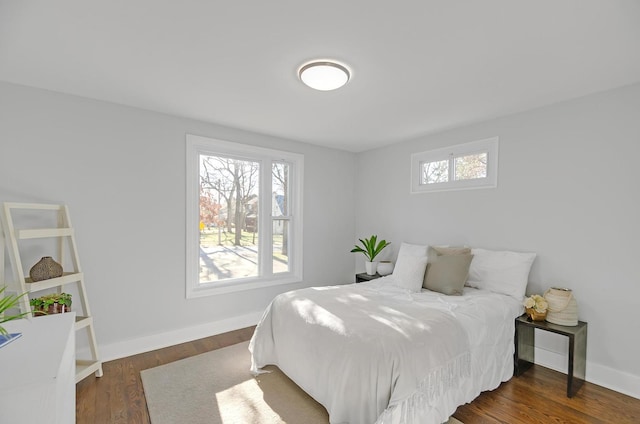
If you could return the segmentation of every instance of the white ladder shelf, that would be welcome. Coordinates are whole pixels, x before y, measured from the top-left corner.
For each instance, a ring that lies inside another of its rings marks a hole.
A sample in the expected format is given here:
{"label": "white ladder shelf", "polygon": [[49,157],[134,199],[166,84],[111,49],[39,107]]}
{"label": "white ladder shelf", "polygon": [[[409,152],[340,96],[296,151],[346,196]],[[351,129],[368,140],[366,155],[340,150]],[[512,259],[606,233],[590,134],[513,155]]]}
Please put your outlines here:
{"label": "white ladder shelf", "polygon": [[[4,279],[4,246],[6,245],[15,281],[15,289],[20,293],[29,293],[29,297],[34,297],[34,293],[39,291],[56,288],[59,293],[64,286],[73,284],[77,289],[82,310],[82,314],[76,313],[75,331],[86,329],[91,359],[76,359],[76,383],[93,373],[98,377],[103,376],[102,363],[99,358],[96,338],[84,282],[84,275],[81,270],[73,228],[70,221],[67,205],[47,204],[15,203],[4,203],[0,215],[2,222],[2,239],[0,245],[0,279]],[[25,277],[25,269],[22,262],[19,241],[30,239],[50,239],[57,238],[58,262],[64,264],[64,256],[66,251],[70,252],[71,271],[67,270],[60,277],[34,282],[29,277]],[[51,228],[16,228],[14,224],[14,218],[17,211],[35,214],[42,213],[55,213],[57,217],[57,227]],[[33,312],[27,296],[22,296],[20,303],[21,312]]]}

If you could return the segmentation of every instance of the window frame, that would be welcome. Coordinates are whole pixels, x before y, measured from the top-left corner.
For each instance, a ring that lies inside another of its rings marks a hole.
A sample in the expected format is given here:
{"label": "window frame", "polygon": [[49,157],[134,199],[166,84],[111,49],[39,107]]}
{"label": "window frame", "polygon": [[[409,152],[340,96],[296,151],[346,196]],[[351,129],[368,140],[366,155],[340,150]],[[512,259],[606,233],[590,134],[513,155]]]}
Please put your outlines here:
{"label": "window frame", "polygon": [[[302,220],[304,161],[304,155],[295,153],[260,147],[195,135],[186,134],[186,298],[188,299],[301,282],[303,277],[303,229]],[[258,276],[231,279],[206,283],[199,283],[199,261],[200,235],[199,231],[200,213],[200,194],[199,190],[200,178],[200,156],[204,155],[231,157],[260,162],[260,172],[258,228],[271,228],[267,234],[260,233],[258,240],[260,258]],[[274,217],[272,213],[272,166],[273,162],[285,162],[290,165],[289,192],[290,198],[288,202],[289,213],[286,217],[290,223],[288,258],[289,271],[274,274],[272,270],[273,252],[272,224]]]}
{"label": "window frame", "polygon": [[[411,154],[411,177],[410,190],[411,194],[448,191],[475,189],[496,188],[498,183],[498,163],[499,137],[494,137],[481,140]],[[487,162],[486,177],[473,179],[459,180],[452,179],[455,169],[455,158],[471,155],[479,154],[487,153]],[[449,180],[445,182],[428,184],[422,184],[422,167],[424,163],[434,162],[448,160],[449,171]]]}

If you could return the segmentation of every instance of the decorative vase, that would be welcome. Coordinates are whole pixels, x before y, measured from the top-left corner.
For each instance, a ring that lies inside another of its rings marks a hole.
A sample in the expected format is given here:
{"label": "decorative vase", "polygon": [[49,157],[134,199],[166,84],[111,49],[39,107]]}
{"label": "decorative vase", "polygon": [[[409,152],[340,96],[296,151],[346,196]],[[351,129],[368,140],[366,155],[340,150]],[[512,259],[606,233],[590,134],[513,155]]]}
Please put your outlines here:
{"label": "decorative vase", "polygon": [[378,262],[372,262],[366,261],[365,264],[365,269],[367,274],[370,275],[375,275],[377,271],[377,268]]}
{"label": "decorative vase", "polygon": [[32,281],[35,282],[49,279],[59,277],[63,275],[63,269],[61,265],[54,260],[49,256],[45,256],[40,259],[29,271],[29,275]]}
{"label": "decorative vase", "polygon": [[566,326],[574,326],[578,325],[578,309],[577,302],[573,294],[571,289],[563,288],[550,288],[545,292],[544,297],[548,304],[548,313],[545,321],[555,324]]}
{"label": "decorative vase", "polygon": [[378,263],[377,269],[377,273],[382,276],[384,276],[388,275],[392,273],[394,268],[394,264],[392,262],[388,261],[382,261]]}

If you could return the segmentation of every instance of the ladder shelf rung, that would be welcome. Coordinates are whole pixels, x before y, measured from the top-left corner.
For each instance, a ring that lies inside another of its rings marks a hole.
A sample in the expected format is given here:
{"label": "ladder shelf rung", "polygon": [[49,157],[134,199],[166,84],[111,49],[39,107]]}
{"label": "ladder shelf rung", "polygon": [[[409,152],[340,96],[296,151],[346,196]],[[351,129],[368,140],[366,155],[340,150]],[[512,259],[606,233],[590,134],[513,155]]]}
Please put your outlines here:
{"label": "ladder shelf rung", "polygon": [[99,360],[88,360],[76,359],[76,371],[75,382],[77,383],[93,373],[99,374],[98,377],[102,376],[101,361]]}
{"label": "ladder shelf rung", "polygon": [[53,204],[26,203],[9,202],[5,202],[4,204],[6,208],[11,209],[18,209],[39,210],[62,210],[65,205]]}
{"label": "ladder shelf rung", "polygon": [[72,283],[81,281],[83,278],[83,272],[77,272],[75,273],[71,272],[63,273],[63,276],[35,282],[32,281],[31,278],[25,278],[25,283],[28,283],[28,288],[30,292],[43,290],[47,289],[61,286]]}
{"label": "ladder shelf rung", "polygon": [[74,232],[73,228],[42,228],[40,229],[27,229],[15,230],[16,238],[22,240],[27,239],[44,238],[61,237],[72,236]]}
{"label": "ladder shelf rung", "polygon": [[76,318],[75,327],[76,331],[92,324],[93,320],[91,316],[78,316],[77,314]]}

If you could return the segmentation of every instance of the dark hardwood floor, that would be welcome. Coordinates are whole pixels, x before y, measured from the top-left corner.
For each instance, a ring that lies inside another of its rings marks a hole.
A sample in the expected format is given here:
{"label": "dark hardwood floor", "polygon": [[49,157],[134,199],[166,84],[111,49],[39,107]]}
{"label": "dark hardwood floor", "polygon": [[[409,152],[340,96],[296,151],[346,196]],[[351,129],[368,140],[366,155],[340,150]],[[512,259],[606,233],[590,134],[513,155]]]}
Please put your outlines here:
{"label": "dark hardwood floor", "polygon": [[[470,404],[459,407],[454,416],[465,424],[502,423],[514,424],[525,423],[617,423],[640,423],[640,400],[620,394],[593,384],[585,383],[576,396],[570,399],[566,397],[566,375],[535,365],[522,376],[513,378],[493,391],[483,393]],[[100,378],[91,376],[77,384],[76,399],[76,420],[78,424],[139,424],[150,423],[139,371],[248,340],[253,333],[254,327],[239,330],[117,360],[103,363],[104,376]]]}

